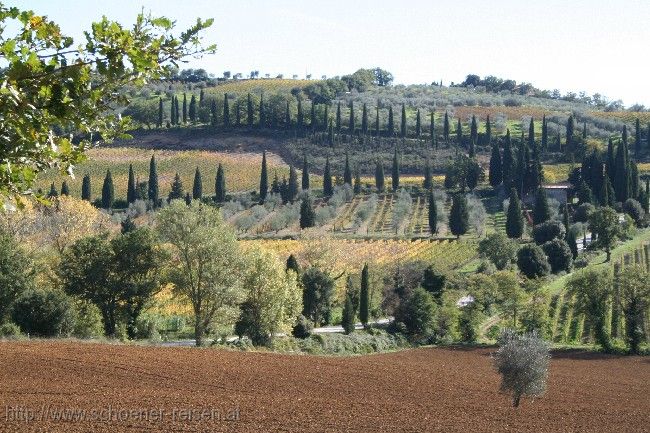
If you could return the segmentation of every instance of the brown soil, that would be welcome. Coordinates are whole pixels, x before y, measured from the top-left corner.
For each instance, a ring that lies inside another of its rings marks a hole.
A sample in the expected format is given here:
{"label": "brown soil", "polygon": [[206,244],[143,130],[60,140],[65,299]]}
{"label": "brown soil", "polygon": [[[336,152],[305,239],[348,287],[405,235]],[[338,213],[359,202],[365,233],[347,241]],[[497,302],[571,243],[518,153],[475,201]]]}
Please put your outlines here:
{"label": "brown soil", "polygon": [[[618,357],[577,351],[554,353],[548,393],[542,398],[523,401],[519,409],[513,409],[507,396],[498,393],[499,376],[493,371],[489,349],[423,349],[360,357],[323,357],[231,352],[208,349],[147,347],[43,341],[41,342],[0,342],[0,431],[226,431],[397,432],[441,431],[448,432],[505,431],[528,432],[648,431],[650,423],[650,358]],[[62,421],[38,419],[42,412],[51,413],[61,408],[104,409],[110,405],[114,412],[125,409],[164,410],[164,423],[151,416],[149,421],[135,419],[104,421]],[[215,409],[226,415],[228,409],[238,408],[239,419],[232,421],[209,419],[201,420],[171,419],[174,409]],[[24,422],[12,409],[17,407],[36,419]]]}

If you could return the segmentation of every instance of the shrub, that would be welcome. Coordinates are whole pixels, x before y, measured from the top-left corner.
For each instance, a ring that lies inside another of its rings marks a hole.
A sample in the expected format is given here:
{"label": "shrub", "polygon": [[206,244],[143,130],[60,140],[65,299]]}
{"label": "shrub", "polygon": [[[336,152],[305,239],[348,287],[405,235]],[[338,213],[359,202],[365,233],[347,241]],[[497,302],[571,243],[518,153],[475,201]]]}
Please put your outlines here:
{"label": "shrub", "polygon": [[20,337],[22,335],[19,326],[11,322],[0,324],[0,338],[7,338],[11,339]]}
{"label": "shrub", "polygon": [[551,267],[551,272],[555,274],[563,271],[568,272],[570,271],[573,263],[573,254],[568,244],[563,240],[559,239],[555,239],[546,243],[542,247],[548,259],[548,261]]}
{"label": "shrub", "polygon": [[395,320],[404,324],[406,331],[409,335],[420,337],[425,337],[431,335],[434,330],[436,315],[436,304],[432,296],[424,289],[418,286],[407,299],[402,301],[395,316]]}
{"label": "shrub", "polygon": [[313,328],[312,322],[308,320],[305,316],[301,314],[297,319],[296,323],[293,328],[292,335],[297,338],[303,339],[307,338],[311,335]]}
{"label": "shrub", "polygon": [[542,245],[555,239],[563,239],[566,233],[565,229],[564,224],[558,221],[549,221],[544,223],[536,225],[533,229],[533,236],[534,240],[538,245]]}
{"label": "shrub", "polygon": [[594,212],[595,208],[592,204],[588,203],[584,203],[579,205],[576,209],[574,213],[573,218],[575,222],[588,222],[591,215]]}
{"label": "shrub", "polygon": [[502,377],[500,388],[502,392],[511,393],[514,407],[519,407],[521,396],[540,396],[546,391],[550,357],[548,344],[535,333],[527,333],[519,336],[513,330],[505,330],[499,340],[500,346],[494,358],[495,367]]}
{"label": "shrub", "polygon": [[462,340],[465,342],[472,343],[476,341],[478,337],[480,322],[481,324],[482,315],[478,306],[475,302],[473,302],[462,308],[459,320],[459,328]]}
{"label": "shrub", "polygon": [[489,260],[495,265],[497,269],[502,270],[508,267],[508,265],[514,261],[516,253],[516,243],[510,239],[504,234],[499,232],[495,232],[488,235],[478,243],[478,252],[480,256]]}
{"label": "shrub", "polygon": [[65,293],[54,290],[30,289],[23,293],[15,302],[12,309],[12,316],[13,320],[21,329],[24,333],[47,337],[56,336],[66,336],[70,334],[74,328],[74,319],[73,307],[69,297]]}
{"label": "shrub", "polygon": [[85,339],[99,337],[103,335],[103,325],[101,313],[98,307],[89,301],[82,300],[77,302],[74,308],[76,319],[72,333],[75,337]]}
{"label": "shrub", "polygon": [[528,278],[535,278],[547,275],[550,271],[550,266],[542,248],[534,244],[529,244],[521,247],[518,252],[517,257],[517,264],[521,272]]}
{"label": "shrub", "polygon": [[623,212],[630,216],[634,222],[638,225],[642,223],[645,213],[643,208],[640,203],[636,200],[632,199],[627,199],[623,204],[622,208]]}

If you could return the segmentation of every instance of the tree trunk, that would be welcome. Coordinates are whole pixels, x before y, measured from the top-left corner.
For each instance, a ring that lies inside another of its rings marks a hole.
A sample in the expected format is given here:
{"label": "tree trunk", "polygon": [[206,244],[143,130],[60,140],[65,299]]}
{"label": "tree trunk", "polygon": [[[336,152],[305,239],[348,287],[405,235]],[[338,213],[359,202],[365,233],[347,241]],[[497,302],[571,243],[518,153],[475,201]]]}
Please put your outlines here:
{"label": "tree trunk", "polygon": [[517,408],[518,407],[519,407],[520,402],[521,394],[517,393],[515,393],[513,397],[513,407]]}
{"label": "tree trunk", "polygon": [[204,329],[201,319],[199,317],[195,317],[195,343],[196,347],[201,347],[203,343]]}

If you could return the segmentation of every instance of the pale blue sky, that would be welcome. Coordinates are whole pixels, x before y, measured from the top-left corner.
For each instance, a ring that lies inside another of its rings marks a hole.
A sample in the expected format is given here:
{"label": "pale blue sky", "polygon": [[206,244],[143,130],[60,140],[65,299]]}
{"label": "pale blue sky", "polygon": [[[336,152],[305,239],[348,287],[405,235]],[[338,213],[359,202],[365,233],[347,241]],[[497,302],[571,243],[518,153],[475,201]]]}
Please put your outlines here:
{"label": "pale blue sky", "polygon": [[650,107],[650,61],[648,51],[650,39],[650,0],[548,0],[533,2],[518,0],[411,1],[353,0],[311,1],[307,0],[231,0],[227,1],[189,0],[110,0],[102,2],[86,0],[47,0],[15,1],[7,0],[6,4],[32,9],[60,23],[65,33],[77,37],[94,20],[104,16],[129,24],[142,7],[156,15],[164,15],[176,19],[180,27],[186,27],[198,17],[215,17],[215,23],[205,36],[219,46],[217,54],[193,62],[188,66],[201,67],[219,76],[226,70],[246,74],[253,70],[271,74],[329,76],[350,73],[361,67],[379,66],[393,72],[397,83],[428,83],[442,79],[445,84],[462,81],[469,72],[530,82],[540,88],[576,91],[598,92],[612,99],[621,99],[628,105],[638,102]]}

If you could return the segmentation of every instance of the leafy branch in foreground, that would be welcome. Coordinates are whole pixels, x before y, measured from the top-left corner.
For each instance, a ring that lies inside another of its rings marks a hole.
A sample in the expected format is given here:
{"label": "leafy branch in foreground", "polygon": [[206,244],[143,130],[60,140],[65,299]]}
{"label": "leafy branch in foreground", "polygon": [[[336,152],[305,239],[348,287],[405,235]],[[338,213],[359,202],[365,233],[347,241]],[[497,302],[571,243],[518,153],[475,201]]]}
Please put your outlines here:
{"label": "leafy branch in foreground", "polygon": [[127,84],[138,85],[164,77],[186,57],[214,53],[216,45],[203,46],[201,32],[212,25],[213,21],[197,19],[196,24],[176,36],[174,22],[164,17],[156,18],[140,12],[133,27],[129,29],[104,17],[85,32],[85,42],[75,48],[73,38],[62,34],[60,27],[46,17],[0,3],[0,28],[5,29],[17,25],[19,29],[14,36],[0,31],[0,59],[6,66],[0,73],[0,196],[30,194],[32,185],[38,173],[54,166],[64,173],[73,174],[74,166],[83,160],[83,153],[97,137],[105,141],[124,136],[129,127],[129,119],[116,113],[114,108],[128,104],[128,98],[119,90]]}

